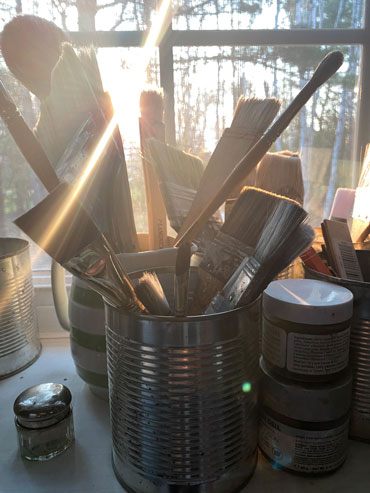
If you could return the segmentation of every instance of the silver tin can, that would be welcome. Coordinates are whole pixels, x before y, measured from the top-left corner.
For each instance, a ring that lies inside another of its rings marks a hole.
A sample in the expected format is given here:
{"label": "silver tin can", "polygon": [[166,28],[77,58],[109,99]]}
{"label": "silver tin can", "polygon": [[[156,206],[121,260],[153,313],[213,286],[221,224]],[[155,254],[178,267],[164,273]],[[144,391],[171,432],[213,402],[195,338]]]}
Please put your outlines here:
{"label": "silver tin can", "polygon": [[[354,295],[353,315],[351,322],[350,351],[349,356],[349,364],[352,370],[353,380],[353,388],[351,416],[349,433],[351,438],[370,441],[370,282],[351,281],[344,279],[319,273],[305,266],[304,267],[306,278],[317,279],[338,284],[350,290]],[[370,251],[362,250],[358,250],[357,254],[361,269],[366,280],[370,281]]]}
{"label": "silver tin can", "polygon": [[33,363],[39,356],[41,349],[34,302],[34,295],[28,241],[16,238],[0,238],[0,378],[4,378],[18,372]]}
{"label": "silver tin can", "polygon": [[[242,488],[252,474],[256,465],[257,427],[258,341],[260,314],[260,298],[253,304],[230,312],[182,318],[153,316],[125,313],[106,304],[107,348],[110,404],[113,442],[113,466],[118,479],[130,492],[165,492],[193,490],[214,493],[236,491]],[[169,299],[170,291],[165,287],[173,286],[173,268],[156,270]],[[192,269],[191,278],[196,270]]]}
{"label": "silver tin can", "polygon": [[318,475],[333,472],[344,463],[347,453],[352,379],[349,372],[332,382],[310,383],[300,383],[269,373],[262,356],[260,366],[263,375],[260,388],[260,405],[259,446],[262,452],[276,467],[285,469],[289,471],[306,475]]}

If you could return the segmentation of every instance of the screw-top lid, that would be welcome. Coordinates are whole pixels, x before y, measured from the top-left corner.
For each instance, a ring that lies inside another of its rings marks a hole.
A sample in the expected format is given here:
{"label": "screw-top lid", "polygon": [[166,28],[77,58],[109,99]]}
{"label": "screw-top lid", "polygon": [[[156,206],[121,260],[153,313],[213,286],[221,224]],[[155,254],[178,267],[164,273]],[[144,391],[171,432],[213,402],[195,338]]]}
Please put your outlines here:
{"label": "screw-top lid", "polygon": [[69,413],[72,396],[70,391],[65,385],[54,383],[44,383],[28,388],[19,395],[15,401],[13,407],[18,423],[23,426],[29,428],[40,428],[50,426],[62,420]]}
{"label": "screw-top lid", "polygon": [[351,375],[349,371],[344,375],[333,382],[307,383],[301,382],[297,383],[291,380],[272,374],[267,369],[264,362],[263,357],[260,358],[260,367],[262,371],[262,377],[260,389],[260,397],[262,405],[284,416],[297,420],[307,422],[324,422],[333,421],[343,417],[349,412],[351,401],[352,379]]}
{"label": "screw-top lid", "polygon": [[305,279],[286,279],[271,282],[265,290],[263,294],[263,311],[266,316],[292,322],[305,324],[320,325],[337,324],[348,320],[352,317],[353,309],[353,295],[351,291],[344,287],[335,284],[317,280]]}

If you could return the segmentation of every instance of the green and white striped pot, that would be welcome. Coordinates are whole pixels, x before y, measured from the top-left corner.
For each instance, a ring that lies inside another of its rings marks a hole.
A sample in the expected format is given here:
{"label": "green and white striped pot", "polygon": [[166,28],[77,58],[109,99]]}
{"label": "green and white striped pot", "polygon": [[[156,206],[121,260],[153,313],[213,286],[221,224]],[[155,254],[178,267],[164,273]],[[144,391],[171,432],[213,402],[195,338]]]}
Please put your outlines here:
{"label": "green and white striped pot", "polygon": [[[104,305],[102,297],[77,278],[73,277],[70,293],[68,298],[65,283],[65,271],[58,263],[52,262],[52,286],[55,309],[60,325],[70,333],[71,352],[78,375],[87,383],[94,394],[107,399],[108,395],[105,324]],[[118,255],[127,273],[151,268],[175,265],[176,253],[176,248],[168,248],[160,250]]]}

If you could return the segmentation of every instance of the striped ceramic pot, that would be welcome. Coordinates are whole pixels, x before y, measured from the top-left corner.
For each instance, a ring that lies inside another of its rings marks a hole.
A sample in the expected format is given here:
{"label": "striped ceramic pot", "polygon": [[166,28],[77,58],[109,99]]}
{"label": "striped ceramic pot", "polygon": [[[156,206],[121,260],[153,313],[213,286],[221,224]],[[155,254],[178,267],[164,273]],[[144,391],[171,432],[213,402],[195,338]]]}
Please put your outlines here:
{"label": "striped ceramic pot", "polygon": [[[65,271],[59,264],[52,262],[52,284],[54,303],[58,319],[62,327],[70,333],[70,342],[72,355],[78,375],[88,384],[93,393],[104,398],[108,398],[108,389],[106,351],[105,326],[104,304],[101,296],[89,288],[83,281],[73,277],[69,297],[67,294],[65,284]],[[166,249],[119,255],[120,260],[127,273],[158,267],[171,266],[175,265],[176,251],[175,247]]]}

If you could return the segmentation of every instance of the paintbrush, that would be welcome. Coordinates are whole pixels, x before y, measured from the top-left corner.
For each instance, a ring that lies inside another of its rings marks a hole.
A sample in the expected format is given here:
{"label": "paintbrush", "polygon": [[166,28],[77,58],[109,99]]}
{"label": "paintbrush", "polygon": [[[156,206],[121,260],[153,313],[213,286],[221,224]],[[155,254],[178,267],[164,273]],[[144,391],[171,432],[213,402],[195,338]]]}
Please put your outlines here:
{"label": "paintbrush", "polygon": [[[95,111],[94,120],[98,118],[95,112],[100,112],[103,122],[100,127],[104,129],[114,114],[109,95],[104,92],[95,53],[92,49],[80,49],[76,55],[70,43],[62,43],[69,38],[56,25],[35,16],[20,16],[9,23],[4,30],[2,42],[2,49],[9,67],[20,81],[40,98],[40,117],[35,129],[36,135],[44,149],[53,167],[58,163],[71,140],[81,127]],[[125,160],[121,137],[117,125],[108,144],[109,149],[106,153],[107,159],[115,170],[115,178],[107,188],[108,192],[104,198],[101,191],[98,199],[103,203],[114,226],[109,235],[110,239],[115,251],[137,251],[138,245]],[[64,180],[64,176],[59,176],[60,181]],[[23,31],[31,33],[29,37]],[[35,63],[29,62],[36,59]]]}
{"label": "paintbrush", "polygon": [[267,153],[260,162],[257,167],[256,180],[256,187],[290,198],[303,205],[304,199],[304,185],[303,181],[301,160],[298,154],[286,150],[281,152],[273,153]]}
{"label": "paintbrush", "polygon": [[199,276],[192,305],[192,314],[200,314],[210,302],[214,296],[225,284],[242,261],[245,256],[252,254],[271,215],[279,203],[283,201],[293,202],[297,207],[299,204],[284,197],[252,187],[245,187],[241,193],[220,231],[213,240],[209,243],[199,266]]}
{"label": "paintbrush", "polygon": [[[188,213],[197,191],[204,171],[203,163],[200,158],[152,138],[146,140],[146,148],[147,154],[146,159],[153,167],[158,177],[160,189],[163,197],[171,227],[176,231],[179,231]],[[212,238],[221,227],[222,221],[220,213],[217,211],[208,221],[200,236],[200,242],[203,243],[208,238]]]}
{"label": "paintbrush", "polygon": [[[243,181],[258,163],[276,140],[286,128],[294,117],[319,87],[331,77],[339,68],[343,62],[343,54],[339,51],[334,51],[327,54],[320,63],[311,78],[286,109],[269,129],[247,153],[235,166],[232,171],[220,187],[212,189],[212,196],[206,204],[203,200],[203,205],[198,214],[191,217],[187,222],[189,225],[187,229],[183,228],[183,232],[176,237],[175,246],[191,241],[197,236],[207,222],[208,219],[222,204],[229,196]],[[202,192],[199,189],[198,194]]]}
{"label": "paintbrush", "polygon": [[46,189],[50,192],[59,184],[59,180],[42,147],[25,121],[19,111],[14,102],[6,90],[0,79],[0,115],[18,147],[29,164]]}
{"label": "paintbrush", "polygon": [[174,299],[174,304],[175,316],[180,317],[186,316],[188,309],[188,295],[189,273],[191,257],[192,253],[191,248],[191,244],[183,244],[178,250],[177,254],[175,270]]}
{"label": "paintbrush", "polygon": [[5,26],[1,34],[1,49],[4,60],[10,71],[23,85],[40,99],[44,99],[50,93],[50,85],[51,73],[61,54],[61,44],[69,39],[68,35],[54,23],[45,19],[32,15],[19,15],[10,20]]}
{"label": "paintbrush", "polygon": [[[76,180],[78,174],[84,173],[87,165],[92,169],[90,157],[97,146],[113,115],[113,110],[109,96],[103,89],[95,53],[93,50],[80,50],[77,54],[69,43],[63,43],[62,54],[52,73],[50,95],[41,103],[39,120],[36,126],[35,131],[53,164],[61,181],[65,181],[68,168],[64,153],[69,153],[70,141],[85,143],[84,149],[90,150],[90,155],[83,153],[79,159],[79,165],[70,170]],[[122,140],[116,124],[112,134],[108,136],[103,156],[99,160],[99,165],[94,167],[95,190],[100,190],[90,194],[91,200],[96,200],[96,207],[100,208],[100,214],[106,216],[108,228],[101,229],[107,234],[116,252],[130,252],[138,250],[138,244]],[[63,171],[59,163],[64,160]]]}
{"label": "paintbrush", "polygon": [[159,280],[155,272],[144,272],[135,287],[135,291],[137,296],[151,314],[165,316],[171,315],[171,310]]}
{"label": "paintbrush", "polygon": [[294,201],[283,200],[277,206],[266,224],[253,254],[245,257],[224,287],[212,300],[204,313],[208,314],[226,311],[248,304],[257,298],[271,281],[297,257],[310,246],[314,238],[314,231],[309,225],[304,223],[308,213]]}
{"label": "paintbrush", "polygon": [[164,109],[163,94],[157,90],[146,90],[141,92],[139,104],[141,116],[139,120],[140,140],[143,170],[146,194],[146,199],[148,222],[149,248],[153,250],[167,247],[167,215],[165,206],[158,182],[157,176],[150,162],[147,161],[144,156],[146,155],[145,145],[147,138],[155,138],[165,143],[165,128],[163,120]]}
{"label": "paintbrush", "polygon": [[84,281],[93,289],[103,296],[116,307],[121,307],[125,310],[146,313],[146,309],[137,297],[130,281],[113,251],[106,237],[99,232],[94,223],[81,205],[74,189],[65,183],[61,183],[42,201],[29,211],[14,221],[17,226],[57,262],[74,275]]}
{"label": "paintbrush", "polygon": [[[238,101],[230,128],[225,129],[205,169],[195,197],[190,208],[189,213],[184,222],[179,233],[178,238],[182,237],[185,232],[221,186],[240,160],[257,141],[273,120],[279,109],[280,103],[277,99],[271,98],[262,99],[252,98],[246,99],[242,96]],[[229,190],[228,194],[219,206],[229,197],[234,197],[241,189],[243,185],[242,180]],[[199,227],[198,232],[203,229]]]}

